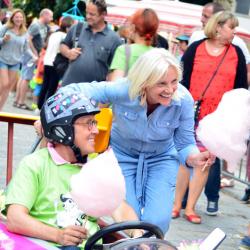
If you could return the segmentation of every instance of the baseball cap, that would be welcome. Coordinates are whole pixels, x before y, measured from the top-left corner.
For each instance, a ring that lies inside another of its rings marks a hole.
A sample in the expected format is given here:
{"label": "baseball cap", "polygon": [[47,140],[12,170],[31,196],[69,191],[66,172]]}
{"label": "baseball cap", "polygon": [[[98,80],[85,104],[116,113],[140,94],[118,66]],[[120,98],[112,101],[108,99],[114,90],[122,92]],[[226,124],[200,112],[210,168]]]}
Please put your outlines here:
{"label": "baseball cap", "polygon": [[190,37],[186,35],[180,35],[176,37],[177,40],[182,41],[188,41]]}

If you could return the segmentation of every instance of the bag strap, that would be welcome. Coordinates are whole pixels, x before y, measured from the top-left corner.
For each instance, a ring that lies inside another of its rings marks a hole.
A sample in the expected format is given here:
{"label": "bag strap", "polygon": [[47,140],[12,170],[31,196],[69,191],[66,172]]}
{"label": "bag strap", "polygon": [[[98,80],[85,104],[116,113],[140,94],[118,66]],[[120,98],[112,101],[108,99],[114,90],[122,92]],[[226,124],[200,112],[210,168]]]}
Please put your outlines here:
{"label": "bag strap", "polygon": [[51,33],[50,34],[50,30],[51,30],[49,25],[47,24],[45,25],[46,29],[46,36],[45,40],[46,42],[49,37]]}
{"label": "bag strap", "polygon": [[130,45],[129,44],[125,44],[125,54],[126,58],[125,67],[125,76],[127,76],[129,69],[129,62],[131,51]]}
{"label": "bag strap", "polygon": [[5,25],[3,25],[3,26],[2,30],[3,28],[3,33],[2,33],[1,37],[4,37],[7,31],[8,31],[8,27]]}
{"label": "bag strap", "polygon": [[217,67],[212,76],[208,82],[206,87],[200,97],[199,100],[203,100],[202,99],[204,96],[207,90],[211,84],[211,83],[218,71],[218,70],[223,62],[228,51],[230,47],[230,45],[229,45],[226,50]]}
{"label": "bag strap", "polygon": [[81,33],[83,27],[83,23],[82,22],[78,22],[76,28],[74,37],[73,42],[73,47],[76,48],[78,47],[79,37]]}

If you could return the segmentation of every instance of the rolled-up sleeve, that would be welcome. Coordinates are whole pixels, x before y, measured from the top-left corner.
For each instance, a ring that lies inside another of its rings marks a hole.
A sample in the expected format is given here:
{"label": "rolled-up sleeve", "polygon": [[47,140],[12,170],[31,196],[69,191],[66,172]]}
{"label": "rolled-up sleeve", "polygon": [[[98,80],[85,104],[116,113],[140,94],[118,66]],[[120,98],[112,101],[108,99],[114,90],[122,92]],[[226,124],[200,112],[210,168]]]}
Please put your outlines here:
{"label": "rolled-up sleeve", "polygon": [[192,98],[190,94],[186,93],[184,97],[182,98],[181,103],[181,109],[180,122],[179,126],[176,130],[174,136],[174,140],[176,148],[179,154],[181,164],[185,165],[187,159],[190,154],[199,152],[199,150],[196,144],[194,133],[194,112],[193,105],[194,103]]}

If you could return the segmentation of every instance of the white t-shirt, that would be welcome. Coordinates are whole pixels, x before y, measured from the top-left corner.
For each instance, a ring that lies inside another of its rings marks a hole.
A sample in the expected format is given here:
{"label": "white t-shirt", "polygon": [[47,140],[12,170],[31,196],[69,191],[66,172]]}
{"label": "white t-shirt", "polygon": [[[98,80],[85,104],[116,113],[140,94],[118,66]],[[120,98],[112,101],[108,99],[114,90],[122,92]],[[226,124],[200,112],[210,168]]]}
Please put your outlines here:
{"label": "white t-shirt", "polygon": [[62,40],[65,38],[66,34],[66,33],[59,31],[57,31],[50,35],[47,48],[46,51],[44,59],[44,65],[51,66],[53,66],[53,62],[55,58],[57,53],[59,52],[59,48]]}
{"label": "white t-shirt", "polygon": [[[238,36],[234,36],[232,43],[233,44],[239,47],[242,51],[245,57],[246,63],[246,64],[250,64],[250,56],[249,51],[244,41],[239,37]],[[191,36],[189,40],[189,45],[196,41],[203,39],[206,37],[203,30],[197,30],[199,31],[194,31]]]}

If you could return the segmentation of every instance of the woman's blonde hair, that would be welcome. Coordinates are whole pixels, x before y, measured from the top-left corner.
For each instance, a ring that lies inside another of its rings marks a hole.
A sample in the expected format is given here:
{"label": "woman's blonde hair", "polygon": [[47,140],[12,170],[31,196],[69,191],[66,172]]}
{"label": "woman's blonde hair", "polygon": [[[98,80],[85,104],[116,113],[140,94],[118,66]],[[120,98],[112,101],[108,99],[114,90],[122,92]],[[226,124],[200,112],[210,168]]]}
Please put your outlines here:
{"label": "woman's blonde hair", "polygon": [[216,37],[217,33],[217,28],[218,26],[222,26],[229,20],[231,20],[232,28],[234,28],[238,26],[239,24],[237,17],[235,15],[228,11],[222,11],[213,15],[209,20],[204,29],[204,32],[207,37],[211,39],[213,39]]}
{"label": "woman's blonde hair", "polygon": [[13,20],[14,16],[18,13],[21,13],[23,17],[23,23],[21,25],[19,30],[20,34],[21,35],[22,35],[27,31],[26,24],[26,17],[24,13],[21,9],[15,9],[12,13],[6,24],[6,25],[8,29],[12,29],[14,27],[14,23]]}
{"label": "woman's blonde hair", "polygon": [[[129,95],[131,99],[135,99],[136,97],[141,96],[141,104],[144,105],[146,101],[146,90],[145,92],[146,87],[151,87],[155,85],[167,72],[170,66],[174,67],[178,76],[178,80],[182,79],[181,78],[181,70],[180,66],[178,62],[172,54],[166,50],[161,48],[153,48],[139,57],[132,67],[129,71],[127,78],[129,79],[131,83],[129,89]],[[177,97],[176,95],[173,97]]]}

